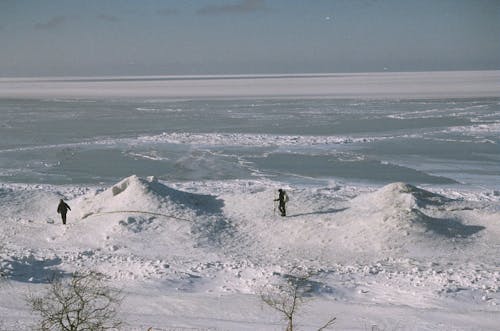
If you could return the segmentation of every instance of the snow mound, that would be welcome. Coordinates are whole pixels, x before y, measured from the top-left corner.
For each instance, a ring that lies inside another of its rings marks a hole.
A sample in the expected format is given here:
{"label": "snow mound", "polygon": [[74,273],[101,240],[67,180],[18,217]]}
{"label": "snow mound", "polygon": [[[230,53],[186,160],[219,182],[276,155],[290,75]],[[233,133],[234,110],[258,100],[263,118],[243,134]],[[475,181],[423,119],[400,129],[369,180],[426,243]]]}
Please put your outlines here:
{"label": "snow mound", "polygon": [[406,183],[397,182],[387,185],[376,191],[364,194],[352,199],[348,214],[344,240],[347,246],[357,250],[365,251],[371,249],[373,253],[380,252],[399,254],[404,254],[413,251],[423,254],[441,251],[449,251],[458,245],[462,248],[475,238],[472,236],[485,229],[483,226],[468,224],[458,216],[449,210],[447,205],[456,201],[440,195],[433,193]]}
{"label": "snow mound", "polygon": [[374,192],[364,197],[354,199],[358,204],[367,203],[372,209],[375,205],[379,209],[393,208],[394,209],[410,210],[414,208],[425,208],[429,206],[433,206],[437,207],[442,206],[452,201],[452,200],[441,195],[433,193],[406,183],[398,182],[389,184]]}
{"label": "snow mound", "polygon": [[202,215],[212,215],[220,212],[224,202],[210,195],[194,194],[177,190],[161,183],[155,177],[141,178],[133,175],[122,180],[108,189],[93,196],[84,198],[79,207],[82,219],[95,215],[105,213],[129,213],[162,214],[186,220],[192,220],[194,217]]}
{"label": "snow mound", "polygon": [[[160,252],[170,251],[182,256],[195,247],[210,245],[219,245],[221,238],[227,236],[231,229],[229,222],[224,216],[222,209],[225,203],[216,196],[197,193],[191,193],[176,189],[160,182],[154,177],[142,178],[132,175],[102,191],[97,191],[82,197],[76,201],[70,202],[74,215],[79,215],[81,222],[75,222],[76,227],[68,229],[79,243],[86,247],[92,246],[96,248],[112,251],[122,250],[126,245],[129,251],[139,255],[146,248],[153,258]],[[148,240],[144,241],[145,236]]]}

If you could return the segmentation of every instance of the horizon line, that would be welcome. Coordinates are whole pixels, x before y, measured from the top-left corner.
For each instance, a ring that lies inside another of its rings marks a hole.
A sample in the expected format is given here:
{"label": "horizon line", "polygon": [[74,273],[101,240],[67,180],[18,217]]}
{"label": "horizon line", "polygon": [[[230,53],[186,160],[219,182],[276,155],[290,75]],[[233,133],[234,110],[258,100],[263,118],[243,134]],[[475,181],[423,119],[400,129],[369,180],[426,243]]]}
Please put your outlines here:
{"label": "horizon line", "polygon": [[238,74],[171,74],[145,75],[141,74],[135,75],[126,74],[122,75],[70,75],[26,76],[4,76],[0,75],[0,80],[37,80],[60,81],[84,81],[88,80],[95,81],[109,81],[118,80],[122,81],[158,80],[180,80],[203,79],[233,79],[256,78],[310,78],[319,77],[352,76],[375,74],[386,74],[425,73],[436,73],[445,72],[449,73],[456,72],[500,72],[500,68],[496,69],[472,69],[450,70],[416,70],[392,71],[388,70],[380,71],[350,72],[329,72],[317,73],[313,72],[295,73],[260,73]]}

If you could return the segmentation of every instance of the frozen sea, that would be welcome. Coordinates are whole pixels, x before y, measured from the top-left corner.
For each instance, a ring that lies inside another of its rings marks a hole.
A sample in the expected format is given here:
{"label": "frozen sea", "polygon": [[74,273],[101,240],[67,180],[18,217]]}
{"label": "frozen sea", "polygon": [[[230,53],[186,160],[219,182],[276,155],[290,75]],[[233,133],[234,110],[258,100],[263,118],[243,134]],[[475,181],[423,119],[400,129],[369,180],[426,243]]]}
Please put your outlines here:
{"label": "frozen sea", "polygon": [[[281,295],[282,284],[306,275],[307,298],[296,315],[296,329],[316,330],[333,316],[337,317],[333,330],[497,330],[500,323],[500,71],[494,71],[296,75],[25,78],[0,78],[0,274],[0,330],[34,330],[39,323],[26,301],[28,294],[42,295],[55,274],[67,280],[73,272],[91,270],[103,274],[109,286],[120,288],[125,298],[118,312],[127,330],[284,330],[283,317],[260,300],[263,294]],[[279,186],[286,189],[290,197],[286,219],[278,215],[273,200]],[[55,210],[61,198],[72,207],[64,226]]]}
{"label": "frozen sea", "polygon": [[[267,178],[282,182],[319,185],[333,181],[379,184],[402,181],[414,184],[464,185],[469,187],[495,189],[500,177],[500,96],[487,95],[472,96],[467,82],[463,83],[464,98],[455,91],[445,91],[441,97],[432,89],[433,77],[417,74],[382,74],[378,77],[381,93],[377,95],[377,77],[373,74],[278,77],[167,77],[23,80],[1,81],[0,86],[15,86],[14,99],[5,90],[0,101],[0,180],[6,182],[68,184],[113,183],[131,174],[142,176],[154,175],[161,179],[173,181],[247,179]],[[360,96],[347,97],[348,93],[337,94],[338,88],[356,82],[363,87]],[[476,77],[488,77],[485,90],[497,87],[494,72],[475,72]],[[404,90],[400,90],[406,75],[416,80]],[[275,95],[270,90],[261,91],[259,85],[279,86]],[[293,96],[299,89],[300,83],[304,85],[305,95]],[[428,93],[420,92],[418,84],[429,87]],[[213,91],[229,91],[218,97]],[[178,98],[170,91],[180,90]],[[454,81],[464,78],[455,73]],[[236,92],[230,89],[239,84]],[[327,88],[332,90],[330,99]]]}

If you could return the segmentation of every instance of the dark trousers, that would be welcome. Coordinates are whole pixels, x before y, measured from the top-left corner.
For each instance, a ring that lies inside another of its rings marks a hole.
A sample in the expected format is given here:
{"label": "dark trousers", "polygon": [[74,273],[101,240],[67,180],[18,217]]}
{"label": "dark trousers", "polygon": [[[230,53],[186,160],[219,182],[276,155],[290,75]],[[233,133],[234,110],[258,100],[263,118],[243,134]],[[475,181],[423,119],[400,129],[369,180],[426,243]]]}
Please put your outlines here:
{"label": "dark trousers", "polygon": [[65,226],[66,223],[66,213],[61,213],[62,221]]}
{"label": "dark trousers", "polygon": [[286,212],[285,203],[280,202],[279,205],[279,207],[278,208],[281,213],[281,216],[286,216]]}

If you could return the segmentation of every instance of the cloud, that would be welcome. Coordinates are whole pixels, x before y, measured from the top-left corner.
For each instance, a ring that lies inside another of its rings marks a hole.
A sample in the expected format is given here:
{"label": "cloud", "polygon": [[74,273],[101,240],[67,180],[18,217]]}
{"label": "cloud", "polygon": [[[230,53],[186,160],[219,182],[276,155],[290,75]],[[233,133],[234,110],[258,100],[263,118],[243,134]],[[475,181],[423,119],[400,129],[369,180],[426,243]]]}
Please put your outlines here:
{"label": "cloud", "polygon": [[120,20],[115,16],[105,14],[102,14],[97,16],[97,18],[100,20],[108,22],[117,22]]}
{"label": "cloud", "polygon": [[157,14],[163,16],[171,16],[176,15],[180,12],[176,9],[170,8],[163,8],[165,9],[160,9],[156,11]]}
{"label": "cloud", "polygon": [[238,13],[247,13],[266,10],[269,8],[265,5],[265,0],[242,0],[236,3],[223,5],[210,5],[200,8],[196,13],[203,15],[225,14]]}
{"label": "cloud", "polygon": [[65,23],[66,19],[66,17],[62,16],[56,16],[47,21],[47,22],[33,24],[35,28],[41,30],[48,30],[57,28],[61,26]]}

